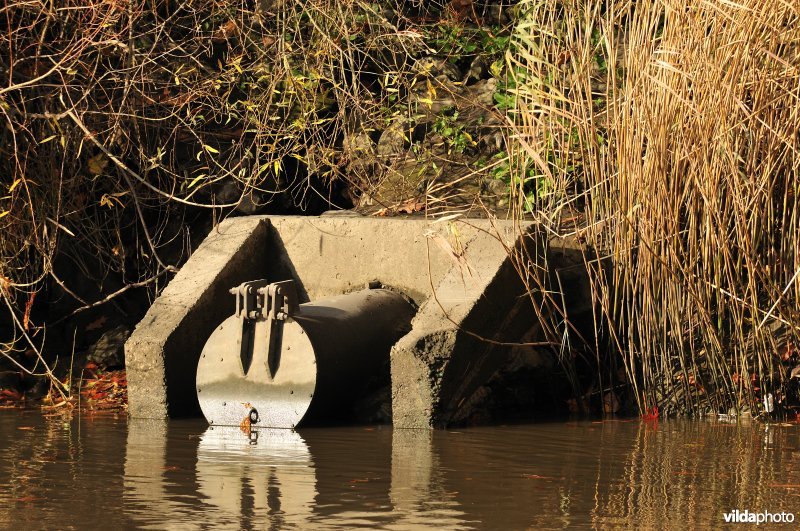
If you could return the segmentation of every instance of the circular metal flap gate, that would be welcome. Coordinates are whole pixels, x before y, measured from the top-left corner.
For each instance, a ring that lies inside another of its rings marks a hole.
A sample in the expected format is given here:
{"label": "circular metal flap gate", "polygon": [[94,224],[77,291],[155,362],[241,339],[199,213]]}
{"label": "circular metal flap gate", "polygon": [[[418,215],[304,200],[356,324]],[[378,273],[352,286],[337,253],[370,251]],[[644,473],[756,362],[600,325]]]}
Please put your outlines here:
{"label": "circular metal flap gate", "polygon": [[197,373],[197,396],[204,415],[211,425],[294,428],[305,418],[321,420],[334,417],[351,406],[372,378],[388,365],[390,347],[409,330],[415,309],[405,297],[387,289],[369,289],[298,305],[293,280],[270,284],[265,281],[252,281],[230,290],[236,297],[236,313],[221,324],[210,336],[200,356]]}

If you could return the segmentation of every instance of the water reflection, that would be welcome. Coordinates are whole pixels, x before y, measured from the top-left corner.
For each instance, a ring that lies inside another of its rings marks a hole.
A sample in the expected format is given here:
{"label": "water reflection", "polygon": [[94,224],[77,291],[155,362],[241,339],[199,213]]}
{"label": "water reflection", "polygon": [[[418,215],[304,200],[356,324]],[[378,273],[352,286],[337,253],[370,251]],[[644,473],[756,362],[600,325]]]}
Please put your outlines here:
{"label": "water reflection", "polygon": [[255,529],[352,529],[358,527],[390,529],[543,528],[590,527],[719,527],[723,513],[736,509],[775,512],[800,510],[800,428],[797,424],[739,425],[705,422],[642,422],[562,423],[449,431],[396,431],[386,428],[342,428],[245,434],[237,430],[210,430],[198,422],[127,422],[123,419],[56,418],[0,413],[0,527],[44,528],[69,527],[215,528]]}
{"label": "water reflection", "polygon": [[457,500],[458,491],[448,491],[445,485],[445,471],[440,465],[438,452],[434,448],[434,433],[426,430],[398,430],[393,432],[392,443],[391,487],[390,496],[397,518],[391,529],[417,529],[423,526],[438,527],[444,529],[458,529],[469,528],[465,512],[461,509]]}
{"label": "water reflection", "polygon": [[168,514],[171,527],[184,529],[190,527],[187,522],[182,522],[178,515],[187,513],[185,504],[170,495],[170,487],[174,485],[174,479],[168,476],[168,472],[178,470],[177,465],[167,466],[168,423],[164,421],[136,420],[129,421],[127,439],[125,447],[123,504],[128,514],[143,528],[156,528],[163,527],[164,517]]}
{"label": "water reflection", "polygon": [[200,438],[197,454],[196,474],[199,492],[205,499],[205,503],[215,507],[213,524],[240,523],[244,528],[256,524],[258,528],[281,529],[301,526],[312,517],[316,493],[315,472],[308,447],[300,435],[289,430],[259,430],[246,434],[237,428],[217,428],[208,428]]}
{"label": "water reflection", "polygon": [[[208,428],[197,438],[195,467],[190,478],[177,462],[181,462],[173,433],[168,432],[168,423],[130,421],[125,465],[125,501],[132,517],[143,527],[161,527],[158,515],[171,514],[171,527],[194,526],[196,519],[180,520],[181,515],[202,514],[204,523],[212,527],[228,527],[280,529],[378,527],[390,529],[410,529],[425,525],[435,525],[444,529],[467,529],[452,493],[446,493],[433,449],[431,433],[426,431],[393,431],[386,429],[361,429],[311,430],[301,434],[287,430],[256,430],[246,433],[237,428]],[[196,496],[192,500],[191,489],[196,489]]]}

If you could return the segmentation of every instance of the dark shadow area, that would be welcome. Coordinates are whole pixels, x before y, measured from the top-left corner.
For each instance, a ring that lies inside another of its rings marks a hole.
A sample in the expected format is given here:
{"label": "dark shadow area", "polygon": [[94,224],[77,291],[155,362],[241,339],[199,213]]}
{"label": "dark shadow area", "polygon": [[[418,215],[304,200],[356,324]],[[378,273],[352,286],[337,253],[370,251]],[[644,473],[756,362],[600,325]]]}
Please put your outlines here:
{"label": "dark shadow area", "polygon": [[[434,425],[439,427],[564,418],[575,411],[587,389],[591,390],[602,362],[594,353],[595,330],[591,289],[585,265],[585,251],[564,246],[548,249],[547,259],[549,275],[541,286],[530,283],[527,290],[511,260],[504,264],[464,322],[457,338],[452,359],[442,361],[444,368],[434,415]],[[517,256],[530,256],[534,252],[532,239],[527,238],[527,248],[517,247]]]}

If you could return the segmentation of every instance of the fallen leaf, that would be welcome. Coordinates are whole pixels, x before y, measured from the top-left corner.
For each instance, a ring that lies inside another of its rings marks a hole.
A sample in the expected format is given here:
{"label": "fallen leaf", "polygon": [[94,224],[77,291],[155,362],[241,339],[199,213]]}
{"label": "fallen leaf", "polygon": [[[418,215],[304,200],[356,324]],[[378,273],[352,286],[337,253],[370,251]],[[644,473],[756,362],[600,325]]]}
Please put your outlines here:
{"label": "fallen leaf", "polygon": [[34,431],[35,428],[34,427],[26,426],[21,426],[16,429],[20,430],[29,431]]}
{"label": "fallen leaf", "polygon": [[422,202],[412,201],[406,201],[397,208],[398,213],[412,214],[416,212],[420,212],[425,210],[426,205]]}
{"label": "fallen leaf", "polygon": [[23,399],[23,395],[19,391],[12,389],[4,389],[0,391],[0,398],[4,398],[8,400],[19,401]]}
{"label": "fallen leaf", "polygon": [[220,42],[237,35],[239,31],[238,25],[237,25],[235,20],[231,19],[225,23],[220,26],[214,33],[212,37],[212,42]]}

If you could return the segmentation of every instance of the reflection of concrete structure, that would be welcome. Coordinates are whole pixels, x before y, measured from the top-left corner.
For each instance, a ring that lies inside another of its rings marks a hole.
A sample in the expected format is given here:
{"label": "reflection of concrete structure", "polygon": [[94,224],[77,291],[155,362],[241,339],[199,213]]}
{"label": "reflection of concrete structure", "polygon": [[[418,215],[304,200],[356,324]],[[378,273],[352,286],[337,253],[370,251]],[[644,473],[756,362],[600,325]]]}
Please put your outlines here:
{"label": "reflection of concrete structure", "polygon": [[454,496],[445,492],[443,472],[439,464],[439,459],[433,448],[433,432],[426,430],[395,430],[392,439],[392,464],[390,497],[393,507],[394,520],[389,528],[395,530],[409,530],[434,527],[441,529],[462,529],[468,527],[464,514]]}
{"label": "reflection of concrete structure", "polygon": [[173,428],[168,432],[166,422],[132,421],[129,425],[125,462],[124,505],[128,517],[140,527],[196,528],[199,521],[212,528],[322,529],[328,526],[339,529],[365,526],[403,530],[435,525],[443,530],[465,528],[465,522],[454,493],[445,492],[445,479],[432,445],[431,432],[426,430],[393,431],[389,430],[368,431],[360,428],[306,430],[303,435],[287,430],[254,430],[247,434],[236,428],[208,428],[200,437]]}
{"label": "reflection of concrete structure", "polygon": [[[770,426],[770,449],[763,448],[763,428],[696,422],[667,421],[655,426],[637,422],[548,424],[454,431],[406,430],[348,428],[269,432],[249,436],[237,430],[200,432],[196,423],[130,422],[124,461],[124,489],[116,488],[116,473],[108,476],[109,507],[117,507],[116,492],[122,492],[124,519],[144,529],[248,528],[351,529],[362,527],[398,530],[433,528],[441,531],[470,528],[525,529],[582,527],[607,528],[719,527],[723,513],[735,508],[765,507],[773,511],[791,510],[791,491],[764,485],[797,484],[800,471],[795,427]],[[72,485],[84,485],[96,479],[97,469],[78,466]],[[107,460],[115,458],[90,445],[80,451]],[[10,505],[5,520],[13,523],[25,507]],[[54,491],[36,481],[32,494],[45,496]],[[60,499],[51,501],[40,527],[54,527],[47,518]],[[90,507],[94,499],[78,497],[65,502]]]}
{"label": "reflection of concrete structure", "polygon": [[[128,435],[125,450],[124,480],[125,486],[123,493],[124,505],[141,528],[159,528],[158,522],[163,522],[164,514],[173,514],[181,509],[181,504],[172,500],[168,494],[168,484],[165,477],[167,444],[167,422],[156,420],[130,420],[128,427]],[[189,528],[184,524],[176,523],[172,528]]]}

